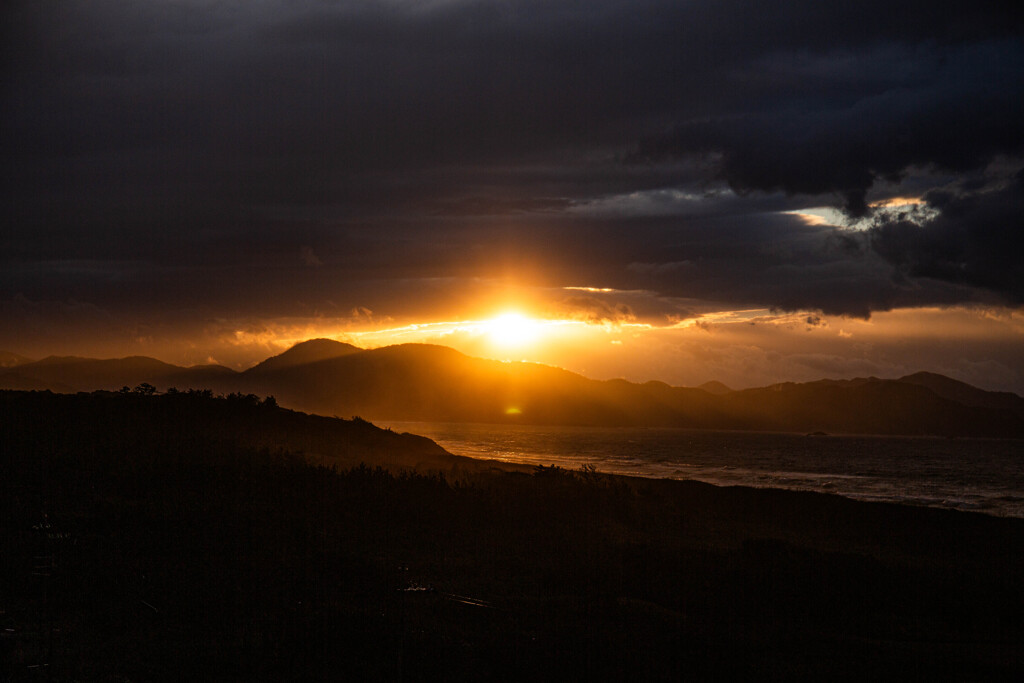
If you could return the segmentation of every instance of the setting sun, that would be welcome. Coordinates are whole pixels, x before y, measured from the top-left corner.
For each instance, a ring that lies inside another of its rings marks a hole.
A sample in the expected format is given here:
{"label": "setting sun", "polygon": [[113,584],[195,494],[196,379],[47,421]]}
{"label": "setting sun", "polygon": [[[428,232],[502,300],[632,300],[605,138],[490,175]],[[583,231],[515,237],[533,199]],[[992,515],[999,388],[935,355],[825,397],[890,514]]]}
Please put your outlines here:
{"label": "setting sun", "polygon": [[498,316],[484,323],[484,328],[492,344],[504,348],[520,348],[537,340],[540,335],[540,323],[515,312],[509,312]]}

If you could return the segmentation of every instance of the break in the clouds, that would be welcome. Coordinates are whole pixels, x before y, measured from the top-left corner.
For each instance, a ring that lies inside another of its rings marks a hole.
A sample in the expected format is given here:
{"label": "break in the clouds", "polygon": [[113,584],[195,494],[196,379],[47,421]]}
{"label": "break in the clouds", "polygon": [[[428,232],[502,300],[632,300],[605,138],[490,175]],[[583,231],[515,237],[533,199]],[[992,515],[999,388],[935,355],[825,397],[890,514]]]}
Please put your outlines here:
{"label": "break in the clouds", "polygon": [[938,214],[923,224],[901,215],[880,219],[870,230],[871,248],[909,278],[926,278],[984,288],[1001,293],[1016,306],[1024,304],[1024,265],[1021,260],[1024,248],[1024,172],[1019,172],[1005,187],[968,190],[936,189],[926,194],[927,205]]}
{"label": "break in the clouds", "polygon": [[[1024,223],[1019,174],[1024,162],[1024,14],[1004,2],[800,2],[542,0],[166,2],[16,0],[3,5],[1,141],[3,164],[0,297],[9,311],[35,311],[10,323],[40,326],[39,312],[84,304],[124,322],[153,311],[198,311],[196,319],[334,315],[362,306],[392,317],[467,308],[502,280],[552,291],[578,285],[648,293],[653,318],[697,311],[755,306],[867,318],[874,312],[924,305],[1022,304],[1019,227]],[[897,195],[923,197],[933,212],[918,222],[872,211],[872,203]],[[827,204],[872,221],[866,228],[808,222],[792,212]],[[618,320],[636,314],[633,303],[580,296],[579,316]]]}

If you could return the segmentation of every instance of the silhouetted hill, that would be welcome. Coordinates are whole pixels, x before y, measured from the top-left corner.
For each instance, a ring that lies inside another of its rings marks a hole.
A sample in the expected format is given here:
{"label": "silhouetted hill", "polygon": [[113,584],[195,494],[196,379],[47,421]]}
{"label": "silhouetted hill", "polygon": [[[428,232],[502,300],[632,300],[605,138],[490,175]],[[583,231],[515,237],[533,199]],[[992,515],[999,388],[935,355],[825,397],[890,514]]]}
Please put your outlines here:
{"label": "silhouetted hill", "polygon": [[249,369],[249,374],[260,374],[278,371],[297,366],[343,356],[363,350],[350,344],[322,338],[318,338],[299,343],[279,355],[270,358]]}
{"label": "silhouetted hill", "polygon": [[1024,420],[1007,410],[993,410],[964,405],[942,397],[925,387],[896,380],[871,379],[846,382],[825,381],[802,384],[786,384],[735,392],[724,398],[730,413],[740,418],[745,429],[888,434],[925,434],[955,436],[974,435],[1024,436]]}
{"label": "silhouetted hill", "polygon": [[125,385],[133,386],[170,373],[180,371],[178,367],[149,357],[135,356],[118,359],[94,359],[71,356],[65,357],[50,356],[34,363],[19,366],[16,370],[19,374],[46,382],[57,383],[72,387],[76,390],[116,390]]}
{"label": "silhouetted hill", "polygon": [[936,394],[942,397],[964,405],[997,410],[1008,410],[1024,418],[1024,398],[1009,392],[991,392],[982,390],[965,383],[939,374],[927,372],[919,372],[898,379],[901,382],[926,387]]}
{"label": "silhouetted hill", "polygon": [[30,377],[15,371],[0,372],[0,389],[31,391],[42,390],[47,390],[65,393],[74,392],[75,388],[60,382],[42,380],[34,377]]}
{"label": "silhouetted hill", "polygon": [[4,422],[0,432],[31,433],[38,449],[40,438],[50,444],[44,448],[55,452],[80,450],[87,443],[96,444],[96,448],[143,455],[153,445],[186,453],[197,443],[211,443],[223,448],[267,449],[301,454],[312,462],[332,466],[350,467],[363,463],[373,466],[443,470],[480,467],[479,461],[453,455],[425,437],[383,430],[361,419],[346,420],[306,414],[279,407],[273,399],[262,400],[253,395],[232,394],[223,398],[214,398],[209,391],[176,392],[162,395],[147,395],[140,392],[102,392],[67,394],[40,392],[0,391],[0,411]]}
{"label": "silhouetted hill", "polygon": [[[277,396],[284,404],[321,414],[363,415],[374,419],[592,425],[657,426],[811,432],[1024,436],[1024,418],[1001,406],[967,405],[939,395],[928,388],[898,380],[867,378],[781,385],[713,395],[702,388],[679,388],[656,382],[637,384],[622,380],[594,381],[561,369],[530,363],[508,363],[468,357],[447,347],[415,344],[380,348],[290,367],[267,378],[249,370],[241,376],[247,391]],[[990,393],[976,390],[981,397]]]}
{"label": "silhouetted hill", "polygon": [[284,404],[324,414],[373,416],[412,420],[500,421],[517,419],[524,415],[535,421],[552,423],[589,421],[621,416],[613,406],[603,405],[587,395],[592,381],[557,368],[530,363],[507,363],[468,357],[450,348],[423,344],[409,344],[369,350],[292,367],[270,377],[251,371],[242,374],[247,391],[274,395]]}
{"label": "silhouetted hill", "polygon": [[733,392],[733,390],[722,382],[716,381],[709,381],[697,386],[697,388],[716,395],[721,395]]}
{"label": "silhouetted hill", "polygon": [[0,368],[10,368],[32,362],[32,359],[7,351],[0,351]]}
{"label": "silhouetted hill", "polygon": [[148,383],[156,385],[163,389],[173,387],[179,389],[203,389],[207,388],[226,393],[232,392],[236,386],[239,373],[224,366],[213,364],[174,369],[147,379]]}
{"label": "silhouetted hill", "polygon": [[954,436],[1024,436],[1024,400],[1013,394],[984,391],[939,375],[920,373],[896,380],[875,377],[782,384],[733,392],[717,382],[697,388],[672,387],[662,382],[633,383],[623,380],[598,381],[558,368],[527,362],[503,362],[470,357],[444,346],[409,344],[366,350],[324,339],[305,342],[242,373],[218,366],[179,367],[140,357],[104,361],[78,358],[50,358],[0,372],[0,387],[62,390],[117,389],[145,382],[160,388],[208,388],[221,393],[241,392],[275,396],[284,406],[318,414],[386,420],[668,427],[838,433],[923,434]]}
{"label": "silhouetted hill", "polygon": [[72,356],[52,356],[41,360],[19,365],[9,370],[0,372],[0,388],[15,389],[46,389],[63,392],[73,391],[117,390],[125,386],[133,387],[142,383],[148,383],[163,389],[174,387],[183,389],[192,388],[210,388],[230,393],[233,386],[230,378],[237,374],[231,369],[217,365],[204,365],[185,368],[166,363],[149,357],[135,356],[118,359],[97,359]]}

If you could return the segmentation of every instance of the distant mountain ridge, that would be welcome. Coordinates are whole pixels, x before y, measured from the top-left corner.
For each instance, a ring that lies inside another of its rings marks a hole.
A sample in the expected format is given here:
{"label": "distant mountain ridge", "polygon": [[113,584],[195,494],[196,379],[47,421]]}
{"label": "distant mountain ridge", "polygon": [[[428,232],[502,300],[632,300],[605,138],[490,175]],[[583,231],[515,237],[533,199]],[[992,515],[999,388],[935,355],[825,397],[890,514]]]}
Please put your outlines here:
{"label": "distant mountain ridge", "polygon": [[179,387],[195,386],[220,373],[229,373],[231,377],[238,373],[222,366],[199,366],[188,368],[173,365],[146,356],[134,356],[118,359],[97,359],[72,356],[51,356],[40,360],[19,365],[10,370],[0,372],[0,388],[13,389],[29,388],[25,384],[32,383],[39,385],[31,388],[48,388],[56,392],[105,390],[116,390],[126,385],[132,387],[144,382],[166,388],[180,382]]}
{"label": "distant mountain ridge", "polygon": [[160,390],[201,388],[223,393],[250,393],[275,396],[282,406],[324,415],[359,416],[373,420],[437,421],[569,425],[667,427],[802,432],[1024,437],[1024,398],[1008,392],[989,392],[935,373],[919,372],[897,379],[862,378],[781,384],[735,391],[716,381],[695,388],[675,387],[654,380],[641,385],[623,380],[598,381],[558,368],[532,363],[510,363],[470,357],[447,347],[424,344],[406,344],[367,350],[324,338],[303,342],[241,373],[216,365],[185,368],[144,357],[103,360],[55,356],[0,371],[0,388],[45,389],[60,392],[114,390],[146,382]]}
{"label": "distant mountain ridge", "polygon": [[7,351],[0,351],[0,368],[10,368],[33,362],[32,359]]}

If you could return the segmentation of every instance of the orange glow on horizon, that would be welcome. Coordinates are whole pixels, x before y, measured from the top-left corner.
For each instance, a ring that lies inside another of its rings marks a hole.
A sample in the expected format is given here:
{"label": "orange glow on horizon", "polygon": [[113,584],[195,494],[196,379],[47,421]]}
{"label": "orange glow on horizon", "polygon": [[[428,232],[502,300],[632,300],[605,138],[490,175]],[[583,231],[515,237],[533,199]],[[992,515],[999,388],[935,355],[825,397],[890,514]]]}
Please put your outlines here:
{"label": "orange glow on horizon", "polygon": [[[766,385],[781,381],[810,381],[824,377],[901,376],[923,368],[975,382],[977,386],[1012,389],[1013,385],[1003,379],[1013,363],[997,356],[990,364],[955,364],[929,353],[934,340],[958,339],[965,345],[995,344],[997,349],[1018,347],[1024,325],[1022,318],[1010,310],[919,308],[876,313],[868,320],[806,312],[780,312],[767,309],[706,310],[687,318],[607,320],[551,305],[546,308],[523,306],[495,306],[483,315],[419,321],[388,319],[389,326],[370,327],[373,321],[287,321],[261,331],[262,335],[232,333],[227,343],[244,345],[257,362],[308,339],[326,337],[368,349],[411,343],[442,345],[471,357],[503,361],[523,361],[561,368],[595,379],[623,378],[639,382],[658,380],[677,386],[693,386],[714,379],[734,388]],[[888,348],[897,343],[909,351],[888,364],[861,357],[859,349],[868,344]],[[527,407],[511,403],[502,409],[516,408],[527,413]],[[210,361],[219,360],[217,349]]]}
{"label": "orange glow on horizon", "polygon": [[[868,320],[808,312],[781,312],[768,309],[705,308],[692,311],[687,317],[645,315],[616,320],[601,317],[595,307],[575,310],[559,298],[546,302],[537,297],[482,297],[473,309],[428,317],[353,316],[230,321],[179,347],[167,344],[88,350],[94,357],[144,355],[180,365],[219,364],[241,371],[307,340],[326,338],[368,349],[413,343],[445,346],[471,357],[501,361],[539,363],[598,379],[622,378],[639,382],[658,380],[677,386],[695,386],[712,379],[736,389],[779,382],[862,376],[899,377],[925,368],[987,389],[1019,392],[1019,351],[1024,332],[1024,318],[1017,309],[990,307],[923,307],[875,313]],[[973,354],[951,360],[943,354],[952,341]],[[879,348],[891,355],[878,360],[865,355],[864,348]],[[51,355],[72,355],[78,348],[47,348]],[[511,401],[503,409],[515,407],[527,413],[528,407]]]}
{"label": "orange glow on horizon", "polygon": [[480,319],[419,322],[386,328],[336,331],[324,330],[316,336],[324,336],[351,343],[362,348],[372,348],[409,343],[423,343],[450,346],[470,355],[500,360],[507,359],[513,354],[515,360],[531,360],[543,362],[547,350],[569,339],[577,339],[593,326],[583,321],[534,317],[515,309],[507,309],[493,317]]}

